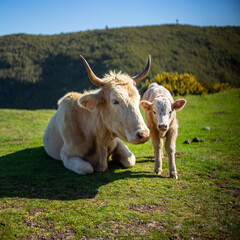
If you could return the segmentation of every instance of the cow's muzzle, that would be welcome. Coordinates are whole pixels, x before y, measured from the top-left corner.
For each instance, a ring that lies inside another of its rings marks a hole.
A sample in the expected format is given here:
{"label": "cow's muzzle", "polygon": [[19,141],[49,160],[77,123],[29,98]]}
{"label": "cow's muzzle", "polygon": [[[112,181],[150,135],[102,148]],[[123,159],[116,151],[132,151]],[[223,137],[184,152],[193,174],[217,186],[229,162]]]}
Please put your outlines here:
{"label": "cow's muzzle", "polygon": [[149,130],[147,129],[143,130],[141,130],[136,132],[135,139],[131,142],[135,144],[140,144],[145,142],[149,140],[150,134]]}

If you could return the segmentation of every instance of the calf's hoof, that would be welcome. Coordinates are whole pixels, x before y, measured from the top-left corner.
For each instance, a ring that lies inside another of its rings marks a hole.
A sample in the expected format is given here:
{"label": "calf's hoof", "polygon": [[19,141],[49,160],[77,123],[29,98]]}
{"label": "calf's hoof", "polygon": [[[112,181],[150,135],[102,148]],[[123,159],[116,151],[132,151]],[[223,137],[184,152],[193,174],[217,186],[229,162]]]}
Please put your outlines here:
{"label": "calf's hoof", "polygon": [[155,169],[155,173],[158,175],[160,175],[162,172],[162,170],[160,169]]}
{"label": "calf's hoof", "polygon": [[178,179],[178,174],[177,173],[175,174],[171,174],[170,177],[174,179]]}

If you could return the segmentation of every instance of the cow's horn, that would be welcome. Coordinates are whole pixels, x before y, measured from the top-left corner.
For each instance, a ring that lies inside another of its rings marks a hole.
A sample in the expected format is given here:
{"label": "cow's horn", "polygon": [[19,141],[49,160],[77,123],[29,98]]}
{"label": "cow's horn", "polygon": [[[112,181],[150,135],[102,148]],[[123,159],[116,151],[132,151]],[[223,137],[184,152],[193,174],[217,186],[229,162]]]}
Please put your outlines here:
{"label": "cow's horn", "polygon": [[103,84],[103,80],[97,77],[92,70],[89,65],[85,58],[81,55],[79,56],[81,57],[83,61],[85,66],[88,73],[89,78],[93,84],[94,83],[95,85],[102,86]]}
{"label": "cow's horn", "polygon": [[147,77],[145,76],[147,76],[151,66],[151,55],[149,55],[148,58],[148,62],[146,68],[139,74],[131,78],[137,83],[138,82],[139,82],[145,78]]}

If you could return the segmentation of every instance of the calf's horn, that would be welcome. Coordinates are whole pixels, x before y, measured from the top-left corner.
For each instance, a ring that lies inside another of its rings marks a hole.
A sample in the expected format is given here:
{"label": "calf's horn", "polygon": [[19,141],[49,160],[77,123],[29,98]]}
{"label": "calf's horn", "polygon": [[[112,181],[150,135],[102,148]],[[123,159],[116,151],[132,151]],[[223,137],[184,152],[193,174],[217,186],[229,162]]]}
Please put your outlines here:
{"label": "calf's horn", "polygon": [[148,58],[148,62],[146,68],[139,74],[131,78],[137,83],[138,82],[139,82],[145,78],[147,77],[145,76],[147,76],[151,66],[151,55],[149,55]]}
{"label": "calf's horn", "polygon": [[97,85],[98,86],[102,86],[103,84],[103,80],[97,77],[92,70],[89,65],[85,58],[81,55],[80,56],[82,59],[84,63],[86,69],[88,73],[89,78],[93,84]]}

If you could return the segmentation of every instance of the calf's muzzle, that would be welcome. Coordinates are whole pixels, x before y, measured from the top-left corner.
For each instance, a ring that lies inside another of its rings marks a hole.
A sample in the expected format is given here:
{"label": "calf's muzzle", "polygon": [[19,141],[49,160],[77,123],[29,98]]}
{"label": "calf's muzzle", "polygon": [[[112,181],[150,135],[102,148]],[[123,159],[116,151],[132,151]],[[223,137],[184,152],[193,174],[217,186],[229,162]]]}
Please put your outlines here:
{"label": "calf's muzzle", "polygon": [[165,124],[158,124],[158,129],[163,132],[167,130],[168,128],[169,127]]}

